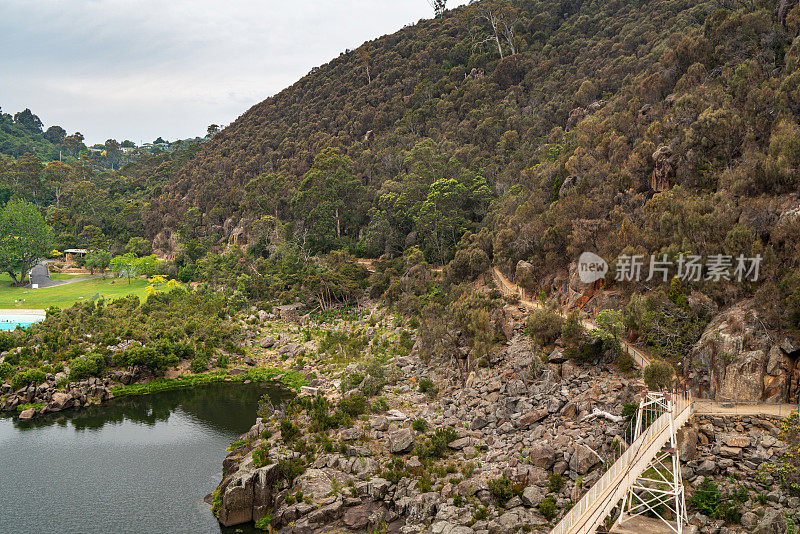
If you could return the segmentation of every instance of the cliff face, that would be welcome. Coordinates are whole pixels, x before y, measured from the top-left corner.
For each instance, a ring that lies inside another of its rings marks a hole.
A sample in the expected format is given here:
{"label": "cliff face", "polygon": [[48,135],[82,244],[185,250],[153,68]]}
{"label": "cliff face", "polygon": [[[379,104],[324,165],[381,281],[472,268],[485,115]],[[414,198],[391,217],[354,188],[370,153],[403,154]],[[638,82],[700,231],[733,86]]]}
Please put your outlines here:
{"label": "cliff face", "polygon": [[684,370],[693,385],[695,394],[702,397],[727,400],[786,402],[797,402],[800,391],[800,344],[789,336],[765,329],[751,300],[738,303],[721,313],[710,323],[693,349],[683,362]]}

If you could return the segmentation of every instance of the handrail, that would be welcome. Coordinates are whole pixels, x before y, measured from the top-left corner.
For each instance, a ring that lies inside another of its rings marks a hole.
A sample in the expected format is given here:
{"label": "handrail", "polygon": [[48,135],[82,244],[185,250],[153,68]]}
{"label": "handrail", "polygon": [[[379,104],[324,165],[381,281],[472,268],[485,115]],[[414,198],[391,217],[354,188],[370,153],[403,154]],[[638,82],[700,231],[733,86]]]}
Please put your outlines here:
{"label": "handrail", "polygon": [[674,419],[675,428],[679,428],[688,421],[691,411],[691,400],[687,394],[680,394],[675,396],[673,412],[665,412],[650,425],[631,445],[559,522],[552,530],[550,534],[587,534],[595,531],[597,527],[623,497],[631,486],[670,437],[671,418]]}

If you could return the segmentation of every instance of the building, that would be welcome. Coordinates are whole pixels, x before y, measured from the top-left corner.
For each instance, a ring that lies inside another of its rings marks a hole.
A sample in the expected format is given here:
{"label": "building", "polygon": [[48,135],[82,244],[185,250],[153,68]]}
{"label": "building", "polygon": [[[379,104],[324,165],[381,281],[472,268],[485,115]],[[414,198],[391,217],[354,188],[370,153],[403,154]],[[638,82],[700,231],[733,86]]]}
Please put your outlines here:
{"label": "building", "polygon": [[86,254],[88,254],[88,250],[84,249],[65,249],[65,259],[66,263],[74,263],[80,258],[85,258]]}

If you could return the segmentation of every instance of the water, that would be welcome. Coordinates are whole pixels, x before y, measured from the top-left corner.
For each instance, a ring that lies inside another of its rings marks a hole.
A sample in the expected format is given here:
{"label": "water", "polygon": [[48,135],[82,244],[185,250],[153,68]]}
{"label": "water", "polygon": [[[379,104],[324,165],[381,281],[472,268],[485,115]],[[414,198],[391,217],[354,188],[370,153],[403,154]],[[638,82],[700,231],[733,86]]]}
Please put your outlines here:
{"label": "water", "polygon": [[0,316],[0,331],[12,331],[18,327],[27,328],[33,324],[41,321],[44,319],[44,315],[21,314],[13,314],[2,313]]}
{"label": "water", "polygon": [[214,490],[221,477],[221,466],[229,443],[249,428],[255,421],[258,398],[267,391],[276,400],[285,397],[284,393],[255,384],[246,385],[222,383],[191,390],[179,390],[147,396],[118,399],[102,406],[50,415],[27,422],[0,416],[0,532],[20,534],[167,533],[217,533],[238,531],[220,527],[203,498]]}

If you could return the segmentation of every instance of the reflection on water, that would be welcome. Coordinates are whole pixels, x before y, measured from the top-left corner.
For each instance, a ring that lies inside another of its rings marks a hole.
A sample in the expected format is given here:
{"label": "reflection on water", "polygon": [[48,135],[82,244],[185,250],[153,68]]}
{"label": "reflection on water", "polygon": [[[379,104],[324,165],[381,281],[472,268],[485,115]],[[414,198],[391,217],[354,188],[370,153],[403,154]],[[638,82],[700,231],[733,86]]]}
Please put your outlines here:
{"label": "reflection on water", "polygon": [[173,391],[150,396],[117,399],[106,405],[56,414],[26,422],[0,417],[0,532],[29,533],[134,533],[157,532],[217,533],[221,531],[203,499],[218,483],[226,446],[254,423],[258,398],[267,391],[277,401],[287,394],[255,384],[215,384],[196,389]]}

